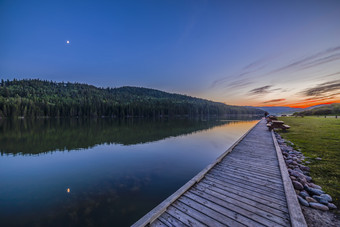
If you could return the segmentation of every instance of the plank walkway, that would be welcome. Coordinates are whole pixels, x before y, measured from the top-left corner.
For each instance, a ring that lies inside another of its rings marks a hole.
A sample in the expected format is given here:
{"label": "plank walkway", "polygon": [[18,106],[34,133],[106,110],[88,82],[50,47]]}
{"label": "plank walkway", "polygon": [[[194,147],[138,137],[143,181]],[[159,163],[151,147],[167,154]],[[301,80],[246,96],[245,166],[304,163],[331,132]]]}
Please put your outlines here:
{"label": "plank walkway", "polygon": [[219,158],[167,199],[135,223],[132,227],[141,226],[306,226],[300,207],[298,203],[285,166],[275,138],[266,126],[265,119],[261,121],[242,137]]}

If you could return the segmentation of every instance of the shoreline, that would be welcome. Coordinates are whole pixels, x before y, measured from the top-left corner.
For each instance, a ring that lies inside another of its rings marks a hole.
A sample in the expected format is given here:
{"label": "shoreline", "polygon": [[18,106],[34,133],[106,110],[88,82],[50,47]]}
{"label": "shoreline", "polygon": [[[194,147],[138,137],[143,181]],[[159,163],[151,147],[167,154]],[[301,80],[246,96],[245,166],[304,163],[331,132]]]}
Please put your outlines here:
{"label": "shoreline", "polygon": [[309,167],[302,164],[306,157],[299,151],[293,150],[295,149],[288,145],[291,142],[284,139],[277,133],[275,131],[275,136],[281,149],[282,154],[285,160],[286,165],[295,190],[296,195],[308,226],[340,226],[340,216],[334,212],[338,209],[332,202],[333,201],[331,196],[322,191],[322,187],[313,183],[313,179],[311,178],[309,173],[310,171]]}

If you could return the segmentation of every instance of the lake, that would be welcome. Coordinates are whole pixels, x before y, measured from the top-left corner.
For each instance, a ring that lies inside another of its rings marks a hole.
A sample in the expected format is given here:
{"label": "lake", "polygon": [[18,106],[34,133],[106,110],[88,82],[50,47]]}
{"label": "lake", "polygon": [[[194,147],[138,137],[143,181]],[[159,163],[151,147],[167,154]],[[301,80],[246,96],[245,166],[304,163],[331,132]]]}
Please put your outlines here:
{"label": "lake", "polygon": [[179,119],[141,119],[131,118],[123,120],[113,119],[48,119],[26,120],[0,120],[0,226],[129,226],[173,193],[230,147],[233,143],[254,125],[258,121],[244,117],[219,120]]}

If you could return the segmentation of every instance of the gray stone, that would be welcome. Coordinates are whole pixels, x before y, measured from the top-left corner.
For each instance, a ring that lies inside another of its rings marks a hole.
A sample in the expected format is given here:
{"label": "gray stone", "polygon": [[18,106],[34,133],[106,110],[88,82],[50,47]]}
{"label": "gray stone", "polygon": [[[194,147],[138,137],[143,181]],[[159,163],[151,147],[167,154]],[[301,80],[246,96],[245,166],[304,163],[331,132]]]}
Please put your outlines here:
{"label": "gray stone", "polygon": [[297,181],[293,181],[293,185],[295,189],[299,190],[303,190],[303,188],[304,188],[302,184]]}
{"label": "gray stone", "polygon": [[316,200],[311,197],[305,197],[305,200],[308,202],[318,202]]}
{"label": "gray stone", "polygon": [[307,182],[311,182],[312,180],[313,179],[309,176],[304,177],[306,178]]}
{"label": "gray stone", "polygon": [[321,186],[317,185],[313,183],[308,184],[313,188],[320,189],[321,190],[322,189]]}
{"label": "gray stone", "polygon": [[320,194],[320,197],[328,201],[328,202],[332,202],[332,197],[330,195],[326,194],[322,194],[321,196]]}
{"label": "gray stone", "polygon": [[329,210],[328,206],[323,205],[319,203],[315,203],[312,202],[308,204],[313,208],[321,210],[328,211]]}
{"label": "gray stone", "polygon": [[313,198],[319,202],[320,203],[327,205],[328,203],[328,201],[320,196],[313,195]]}
{"label": "gray stone", "polygon": [[300,196],[304,198],[309,197],[309,194],[305,191],[301,191],[299,194]]}
{"label": "gray stone", "polygon": [[332,203],[329,203],[328,206],[329,209],[337,209],[337,206]]}
{"label": "gray stone", "polygon": [[322,160],[322,158],[318,157],[314,159],[318,160]]}
{"label": "gray stone", "polygon": [[301,165],[299,166],[301,170],[306,171],[310,171],[310,168],[306,166]]}
{"label": "gray stone", "polygon": [[299,201],[301,205],[305,206],[309,206],[309,203],[304,199],[300,196],[297,196]]}
{"label": "gray stone", "polygon": [[288,166],[290,164],[293,163],[293,160],[289,159],[288,159],[285,161]]}
{"label": "gray stone", "polygon": [[318,196],[322,194],[325,194],[325,192],[319,189],[312,188],[307,186],[306,184],[304,187],[304,188],[309,194],[314,195],[318,195]]}

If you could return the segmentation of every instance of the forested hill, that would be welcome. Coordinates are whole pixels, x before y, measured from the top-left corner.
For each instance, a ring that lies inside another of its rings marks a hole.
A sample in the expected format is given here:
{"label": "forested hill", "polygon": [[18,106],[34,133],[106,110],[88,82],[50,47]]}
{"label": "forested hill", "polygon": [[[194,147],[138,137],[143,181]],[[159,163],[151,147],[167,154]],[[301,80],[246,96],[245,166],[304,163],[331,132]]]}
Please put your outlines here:
{"label": "forested hill", "polygon": [[293,114],[295,115],[302,115],[300,116],[307,115],[305,116],[312,115],[340,115],[340,103],[334,103],[332,104],[324,105],[311,109],[300,112],[297,112]]}
{"label": "forested hill", "polygon": [[1,80],[0,87],[0,117],[19,117],[17,116],[30,117],[47,116],[51,117],[100,116],[113,116],[117,117],[134,116],[143,116],[148,117],[161,115],[166,116],[189,115],[187,116],[210,115],[241,114],[260,114],[264,111],[253,108],[225,105],[225,104],[192,97],[184,95],[173,94],[152,89],[133,87],[109,88],[99,88],[91,85],[76,83],[58,83],[33,79],[35,80],[19,80],[7,81]]}

